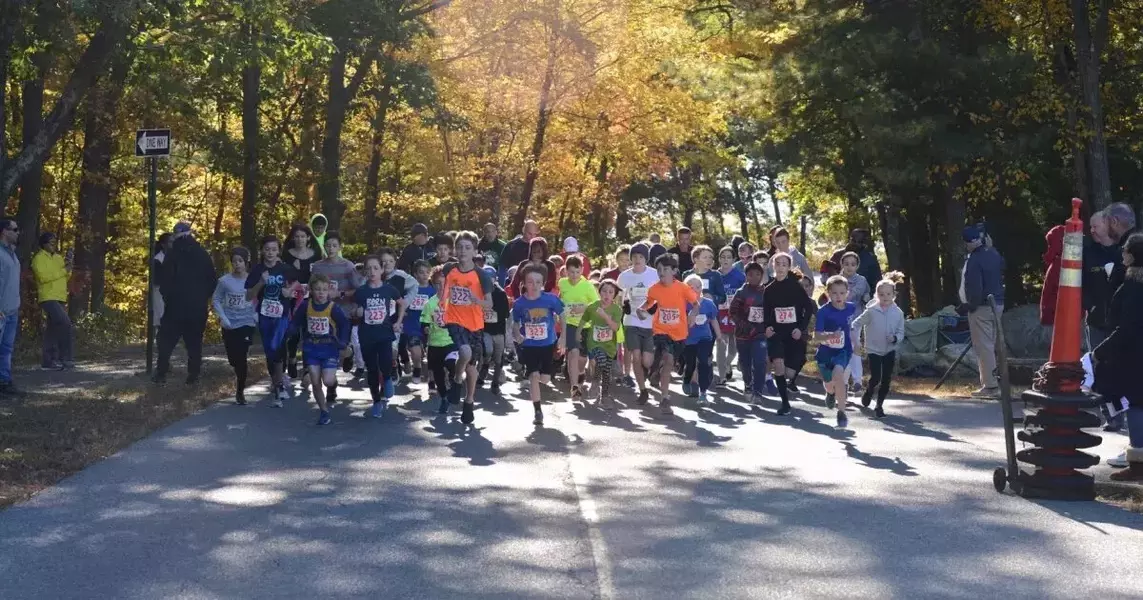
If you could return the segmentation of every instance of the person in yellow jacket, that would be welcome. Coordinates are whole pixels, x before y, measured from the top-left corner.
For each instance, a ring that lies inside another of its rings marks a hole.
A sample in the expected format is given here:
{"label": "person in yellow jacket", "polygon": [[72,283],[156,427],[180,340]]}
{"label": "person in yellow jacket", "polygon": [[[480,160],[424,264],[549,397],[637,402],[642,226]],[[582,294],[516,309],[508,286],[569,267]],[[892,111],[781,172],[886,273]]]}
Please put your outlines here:
{"label": "person in yellow jacket", "polygon": [[54,233],[46,232],[39,237],[40,250],[32,257],[31,266],[37,286],[39,304],[45,315],[46,329],[43,338],[41,370],[60,370],[74,368],[74,328],[66,309],[68,290],[67,286],[72,268],[72,258],[70,253],[66,258],[58,252],[58,238]]}

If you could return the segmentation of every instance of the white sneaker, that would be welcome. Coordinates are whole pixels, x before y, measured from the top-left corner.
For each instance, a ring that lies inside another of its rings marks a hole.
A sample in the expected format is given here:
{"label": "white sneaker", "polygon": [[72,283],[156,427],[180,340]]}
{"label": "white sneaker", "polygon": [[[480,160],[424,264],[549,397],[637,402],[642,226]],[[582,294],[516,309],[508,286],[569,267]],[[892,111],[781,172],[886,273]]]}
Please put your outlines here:
{"label": "white sneaker", "polygon": [[1126,455],[1126,452],[1125,452],[1113,458],[1107,459],[1106,463],[1111,467],[1119,469],[1123,468],[1127,468],[1129,465]]}
{"label": "white sneaker", "polygon": [[283,386],[278,389],[277,394],[277,398],[279,402],[284,401],[289,399],[289,392],[286,386]]}
{"label": "white sneaker", "polygon": [[420,385],[421,383],[421,378],[417,377],[413,377],[412,380],[412,384],[415,385]]}

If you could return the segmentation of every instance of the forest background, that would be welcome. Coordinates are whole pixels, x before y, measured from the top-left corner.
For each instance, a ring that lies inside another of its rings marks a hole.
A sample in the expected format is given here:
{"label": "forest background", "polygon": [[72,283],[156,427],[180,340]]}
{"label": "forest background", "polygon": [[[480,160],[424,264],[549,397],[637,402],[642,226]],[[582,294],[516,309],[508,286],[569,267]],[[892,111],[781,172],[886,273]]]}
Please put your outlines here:
{"label": "forest background", "polygon": [[[175,139],[174,155],[160,164],[158,223],[161,230],[187,218],[223,269],[227,251],[322,211],[349,241],[349,255],[407,242],[410,224],[425,221],[436,232],[497,222],[508,239],[528,216],[551,238],[573,235],[596,261],[618,243],[687,225],[701,242],[720,244],[737,233],[757,242],[772,224],[785,224],[817,264],[857,226],[872,228],[885,264],[908,274],[912,309],[926,314],[953,300],[964,252],[959,233],[965,222],[986,221],[1008,263],[1008,305],[1028,302],[1039,292],[1043,232],[1066,219],[1073,195],[1086,199],[1088,210],[1120,201],[1143,205],[1143,121],[1137,108],[1143,95],[1143,3],[1101,0],[0,0],[0,191],[21,229],[20,255],[27,265],[39,231],[59,232],[62,248],[76,252],[70,307],[90,342],[110,345],[143,334],[148,243],[145,170],[133,149],[135,128],[170,127]],[[32,285],[25,285],[25,328],[34,331],[39,320]]]}

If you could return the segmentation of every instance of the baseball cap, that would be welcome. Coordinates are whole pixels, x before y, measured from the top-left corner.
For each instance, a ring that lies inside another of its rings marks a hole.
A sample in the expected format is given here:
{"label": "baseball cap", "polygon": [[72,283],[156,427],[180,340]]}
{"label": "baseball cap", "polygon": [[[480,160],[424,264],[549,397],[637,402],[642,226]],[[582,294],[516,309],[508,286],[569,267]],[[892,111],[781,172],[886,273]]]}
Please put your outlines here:
{"label": "baseball cap", "polygon": [[185,234],[191,232],[191,226],[189,222],[185,221],[179,221],[175,226],[173,230],[174,234]]}
{"label": "baseball cap", "polygon": [[579,248],[578,241],[573,237],[567,237],[563,243],[563,248],[565,252],[571,253],[578,252]]}
{"label": "baseball cap", "polygon": [[981,239],[984,235],[985,229],[983,224],[973,224],[965,227],[962,231],[962,237],[965,242],[972,242]]}

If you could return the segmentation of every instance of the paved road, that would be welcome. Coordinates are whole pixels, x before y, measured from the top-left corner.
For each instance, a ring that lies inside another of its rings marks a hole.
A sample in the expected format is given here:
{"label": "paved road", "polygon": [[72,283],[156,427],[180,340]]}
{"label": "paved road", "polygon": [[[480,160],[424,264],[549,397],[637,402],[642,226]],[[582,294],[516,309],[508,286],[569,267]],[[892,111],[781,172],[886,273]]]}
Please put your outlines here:
{"label": "paved road", "polygon": [[[674,420],[658,420],[656,409],[622,411],[613,417],[561,401],[550,406],[547,428],[533,428],[529,403],[485,396],[475,430],[467,431],[454,419],[437,418],[421,393],[399,397],[382,422],[362,418],[367,392],[342,389],[352,403],[336,409],[332,427],[316,428],[314,412],[299,399],[283,410],[220,405],[174,425],[22,504],[0,513],[0,598],[497,598],[1143,598],[1143,555],[1143,516],[1095,503],[1032,502],[992,491],[991,470],[1003,460],[998,408],[986,403],[925,400],[888,402],[890,417],[879,423],[852,412],[852,436],[831,428],[819,394],[785,420],[743,402],[736,392],[710,410],[677,409]],[[1102,449],[1105,455],[1119,451],[1119,441]]]}

